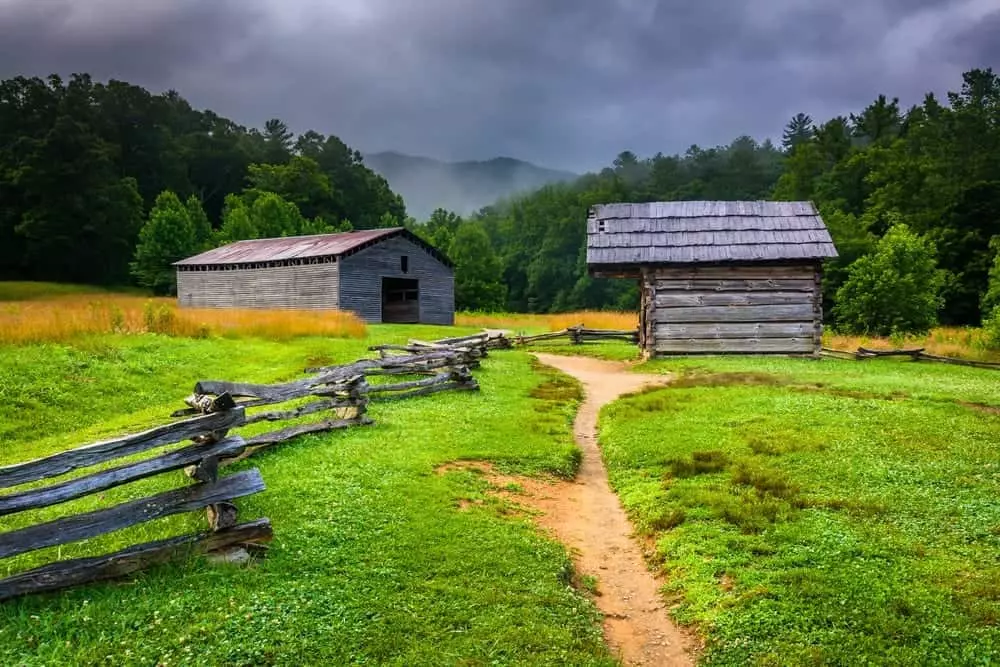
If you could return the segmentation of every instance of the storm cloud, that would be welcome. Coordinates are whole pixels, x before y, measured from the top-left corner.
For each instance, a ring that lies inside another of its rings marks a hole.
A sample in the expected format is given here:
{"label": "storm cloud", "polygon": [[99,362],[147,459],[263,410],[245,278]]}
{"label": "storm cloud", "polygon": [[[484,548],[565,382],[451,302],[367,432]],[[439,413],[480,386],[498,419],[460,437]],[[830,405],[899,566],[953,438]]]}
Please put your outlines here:
{"label": "storm cloud", "polygon": [[210,108],[245,125],[261,126],[267,118],[280,117],[298,132],[310,129],[335,134],[362,151],[394,150],[446,159],[484,159],[502,154],[573,171],[600,168],[625,148],[641,154],[683,152],[690,144],[716,145],[742,134],[778,138],[785,120],[802,110],[818,120],[859,110],[881,93],[899,97],[905,106],[920,101],[924,94],[958,88],[963,70],[1000,64],[1000,0],[629,0],[336,0],[0,0],[0,77],[88,71],[98,79],[119,78],[158,91],[176,89],[198,108]]}

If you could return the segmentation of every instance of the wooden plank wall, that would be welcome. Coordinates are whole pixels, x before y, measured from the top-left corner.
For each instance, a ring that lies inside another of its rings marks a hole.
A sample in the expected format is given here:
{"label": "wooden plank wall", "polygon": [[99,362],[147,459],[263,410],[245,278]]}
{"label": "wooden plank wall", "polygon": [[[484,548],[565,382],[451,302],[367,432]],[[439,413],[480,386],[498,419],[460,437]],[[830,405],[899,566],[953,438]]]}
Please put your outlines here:
{"label": "wooden plank wall", "polygon": [[[421,247],[402,237],[394,237],[342,259],[340,266],[340,303],[342,309],[355,312],[368,322],[380,322],[382,317],[381,310],[381,277],[413,279],[419,280],[420,323],[450,325],[454,323],[454,275],[452,269],[439,261]],[[401,256],[408,256],[408,271],[403,274],[401,267]]]}
{"label": "wooden plank wall", "polygon": [[748,265],[728,267],[666,268],[647,271],[643,299],[653,336],[645,344],[647,354],[657,355],[680,354],[727,353],[818,354],[821,346],[822,312],[819,265],[808,264],[791,266]]}
{"label": "wooden plank wall", "polygon": [[263,308],[329,309],[338,307],[339,263],[325,263],[294,266],[283,266],[253,269],[194,271],[177,271],[178,302],[181,307],[204,308]]}

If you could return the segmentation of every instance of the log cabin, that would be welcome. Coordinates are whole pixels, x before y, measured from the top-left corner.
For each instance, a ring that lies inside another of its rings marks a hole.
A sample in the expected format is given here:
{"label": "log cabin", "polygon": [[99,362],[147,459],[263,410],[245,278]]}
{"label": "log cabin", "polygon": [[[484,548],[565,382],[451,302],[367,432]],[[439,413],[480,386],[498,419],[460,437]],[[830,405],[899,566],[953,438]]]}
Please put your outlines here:
{"label": "log cabin", "polygon": [[644,357],[698,354],[758,354],[819,355],[823,324],[821,280],[823,261],[838,255],[828,230],[812,202],[726,201],[680,201],[631,204],[619,203],[592,206],[587,224],[587,261],[589,274],[595,277],[636,279],[640,286],[639,341]]}
{"label": "log cabin", "polygon": [[317,235],[237,241],[176,262],[177,290],[179,307],[206,308],[336,309],[354,312],[368,322],[415,323],[451,325],[454,321],[454,266],[446,255],[403,227]]}

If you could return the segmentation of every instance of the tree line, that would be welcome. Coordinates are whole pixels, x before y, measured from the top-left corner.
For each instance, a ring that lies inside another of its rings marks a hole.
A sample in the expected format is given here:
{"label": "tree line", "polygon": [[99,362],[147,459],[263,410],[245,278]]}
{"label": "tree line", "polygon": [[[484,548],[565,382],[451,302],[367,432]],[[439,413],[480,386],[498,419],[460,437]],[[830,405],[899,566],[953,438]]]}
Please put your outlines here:
{"label": "tree line", "polygon": [[[212,112],[195,110],[176,92],[156,94],[122,81],[96,82],[87,74],[77,74],[68,79],[17,77],[0,82],[0,277],[116,285],[135,282],[164,291],[162,265],[208,246],[242,238],[403,224],[406,207],[383,178],[364,165],[361,154],[336,137],[309,131],[296,137],[280,119],[269,120],[262,130],[245,127]],[[159,279],[149,277],[154,263],[160,263]]]}
{"label": "tree line", "polygon": [[477,237],[492,271],[478,273],[480,299],[476,307],[539,312],[615,307],[633,309],[638,303],[637,286],[621,281],[588,278],[585,260],[585,223],[589,207],[599,203],[671,200],[813,200],[829,228],[841,256],[825,263],[824,290],[827,320],[846,332],[884,334],[921,332],[936,324],[969,325],[998,321],[991,318],[1000,298],[1000,80],[991,69],[966,71],[958,91],[941,100],[929,93],[920,104],[902,109],[898,99],[880,96],[861,111],[818,123],[802,112],[787,123],[780,146],[743,136],[727,145],[708,149],[694,145],[681,155],[657,154],[645,159],[623,151],[611,166],[566,185],[552,185],[530,194],[502,201],[465,219],[438,210],[421,232],[442,247],[458,234]]}
{"label": "tree line", "polygon": [[694,145],[682,154],[641,157],[627,150],[601,171],[499,202],[465,218],[439,208],[425,223],[408,218],[403,200],[339,138],[309,131],[296,137],[280,119],[269,120],[262,130],[243,127],[210,111],[196,111],[174,91],[157,95],[125,82],[94,83],[89,76],[9,79],[0,84],[0,277],[113,284],[132,281],[166,294],[173,288],[172,261],[234,240],[405,225],[451,256],[456,265],[456,298],[459,309],[541,312],[638,307],[638,288],[629,281],[592,279],[586,271],[585,230],[588,208],[597,203],[673,200],[810,200],[817,204],[841,255],[825,263],[824,284],[827,319],[846,331],[886,334],[923,330],[938,323],[961,325],[1000,322],[993,314],[1000,298],[1000,78],[990,69],[965,72],[958,90],[942,101],[931,94],[907,109],[883,94],[859,112],[817,123],[803,112],[788,121],[780,145],[743,135],[727,145],[705,148]]}

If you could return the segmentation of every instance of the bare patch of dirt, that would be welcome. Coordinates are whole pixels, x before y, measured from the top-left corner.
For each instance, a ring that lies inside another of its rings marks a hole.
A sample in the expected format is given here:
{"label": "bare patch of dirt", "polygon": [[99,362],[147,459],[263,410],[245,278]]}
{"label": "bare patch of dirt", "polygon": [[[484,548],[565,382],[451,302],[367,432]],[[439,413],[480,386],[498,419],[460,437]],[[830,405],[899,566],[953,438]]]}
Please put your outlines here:
{"label": "bare patch of dirt", "polygon": [[488,462],[458,462],[443,466],[439,471],[453,469],[478,470],[489,480],[494,494],[530,508],[537,524],[569,547],[579,579],[590,581],[599,593],[593,599],[604,615],[604,635],[611,649],[629,666],[693,665],[701,646],[694,634],[677,627],[669,617],[666,600],[660,591],[665,582],[659,574],[651,570],[646,559],[655,555],[655,544],[636,535],[618,498],[610,488],[596,438],[598,414],[603,405],[621,396],[655,385],[664,385],[672,379],[666,375],[642,375],[629,371],[627,364],[582,357],[536,354],[539,361],[577,378],[584,386],[584,399],[574,424],[575,437],[583,452],[579,473],[573,481],[500,475]]}
{"label": "bare patch of dirt", "polygon": [[966,402],[959,401],[958,404],[969,409],[970,409],[987,414],[996,415],[1000,415],[1000,407],[980,403]]}

